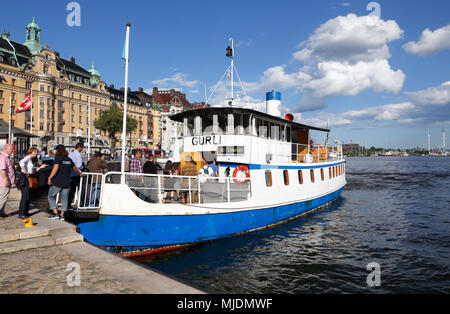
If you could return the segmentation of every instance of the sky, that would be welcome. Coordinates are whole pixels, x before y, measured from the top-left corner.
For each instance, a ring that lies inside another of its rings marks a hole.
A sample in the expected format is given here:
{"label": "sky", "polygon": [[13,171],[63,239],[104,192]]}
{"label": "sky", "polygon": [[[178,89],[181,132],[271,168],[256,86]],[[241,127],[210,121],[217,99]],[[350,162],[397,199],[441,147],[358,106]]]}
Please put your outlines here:
{"label": "sky", "polygon": [[[129,86],[133,91],[141,87],[151,94],[153,86],[163,90],[174,88],[183,92],[191,103],[207,101],[214,106],[224,106],[230,94],[230,81],[225,78],[212,93],[232,61],[225,56],[230,37],[234,39],[235,56],[234,60],[240,82],[235,73],[235,92],[240,98],[235,105],[265,111],[265,94],[273,89],[282,93],[282,114],[293,113],[297,122],[332,129],[331,134],[346,143],[357,143],[370,147],[400,148],[427,147],[427,131],[431,134],[432,147],[442,146],[442,129],[445,128],[450,138],[450,0],[416,1],[412,0],[359,1],[320,0],[316,1],[290,0],[269,1],[265,0],[200,0],[130,1],[78,0],[79,11],[68,5],[72,1],[60,0],[47,0],[43,2],[15,1],[3,2],[0,14],[0,31],[10,32],[12,40],[23,43],[25,39],[25,28],[34,16],[42,31],[42,42],[68,60],[72,55],[79,65],[89,69],[93,61],[107,84],[114,84],[117,89],[124,86],[124,67],[121,59],[127,22],[131,22]],[[75,11],[80,13],[79,25],[70,26],[67,19],[74,21]]]}

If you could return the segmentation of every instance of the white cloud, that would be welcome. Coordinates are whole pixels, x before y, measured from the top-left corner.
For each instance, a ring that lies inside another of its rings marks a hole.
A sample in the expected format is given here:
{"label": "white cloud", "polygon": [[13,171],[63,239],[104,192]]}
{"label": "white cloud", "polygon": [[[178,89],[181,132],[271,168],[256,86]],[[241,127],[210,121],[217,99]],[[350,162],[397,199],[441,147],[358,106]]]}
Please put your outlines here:
{"label": "white cloud", "polygon": [[342,113],[340,116],[349,119],[384,121],[396,120],[401,119],[409,118],[409,116],[416,108],[416,106],[410,102],[403,103],[383,105],[370,107],[359,110],[353,110]]}
{"label": "white cloud", "polygon": [[180,73],[176,73],[171,77],[170,77],[152,81],[153,84],[156,84],[164,88],[173,87],[184,87],[193,88],[199,84],[201,84],[201,81],[195,80],[188,80],[189,75],[188,74]]}
{"label": "white cloud", "polygon": [[418,42],[413,41],[409,42],[403,46],[404,50],[408,52],[408,53],[417,54],[421,56],[427,56],[435,54],[443,50],[450,48],[450,24],[434,31],[427,29],[424,30]]}
{"label": "white cloud", "polygon": [[317,63],[316,76],[304,85],[303,88],[311,91],[316,97],[326,97],[340,95],[354,96],[366,89],[372,88],[376,92],[399,92],[403,86],[405,75],[400,69],[396,71],[392,70],[387,60],[382,59],[378,59],[369,62],[361,61],[355,64],[351,64],[347,62],[341,62],[331,61]]}
{"label": "white cloud", "polygon": [[299,48],[304,48],[294,54],[294,58],[307,63],[316,63],[322,61],[354,62],[367,61],[371,61],[377,59],[385,59],[390,57],[389,49],[387,43],[402,38],[403,32],[394,20],[385,21],[374,15],[366,16],[357,16],[353,13],[346,16],[339,16],[326,22],[319,27],[307,41],[300,43]]}
{"label": "white cloud", "polygon": [[437,87],[431,87],[427,89],[414,92],[405,92],[415,103],[422,105],[445,105],[450,104],[450,81],[448,81]]}
{"label": "white cloud", "polygon": [[327,97],[339,95],[356,95],[366,89],[372,89],[376,92],[399,92],[403,86],[406,75],[400,70],[392,70],[388,60],[391,56],[387,44],[402,37],[403,32],[394,20],[384,21],[374,15],[368,16],[357,16],[353,13],[346,16],[340,16],[328,21],[315,30],[309,39],[299,44],[300,50],[293,54],[294,59],[301,61],[306,65],[301,69],[302,77],[310,79],[302,81],[301,89],[316,97]]}

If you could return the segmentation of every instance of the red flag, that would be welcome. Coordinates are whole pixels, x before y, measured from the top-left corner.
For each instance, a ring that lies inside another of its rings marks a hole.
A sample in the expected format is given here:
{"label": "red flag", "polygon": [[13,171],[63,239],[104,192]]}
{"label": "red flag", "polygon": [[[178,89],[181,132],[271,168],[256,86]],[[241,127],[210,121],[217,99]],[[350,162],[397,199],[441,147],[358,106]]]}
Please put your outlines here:
{"label": "red flag", "polygon": [[31,93],[29,92],[24,100],[18,107],[15,112],[17,113],[25,111],[29,109],[31,109],[32,102],[31,97]]}

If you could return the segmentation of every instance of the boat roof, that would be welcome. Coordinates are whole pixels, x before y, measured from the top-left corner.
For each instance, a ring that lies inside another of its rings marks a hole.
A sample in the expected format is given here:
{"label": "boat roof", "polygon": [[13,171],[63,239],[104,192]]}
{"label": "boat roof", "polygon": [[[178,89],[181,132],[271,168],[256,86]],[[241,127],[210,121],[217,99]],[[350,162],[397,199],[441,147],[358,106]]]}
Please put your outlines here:
{"label": "boat roof", "polygon": [[328,129],[320,128],[306,125],[291,121],[265,113],[251,109],[245,108],[219,107],[209,108],[195,109],[186,111],[172,115],[170,118],[175,121],[179,122],[183,122],[183,118],[197,117],[195,116],[206,117],[210,117],[215,114],[251,114],[265,118],[277,121],[281,123],[290,125],[292,129],[313,130],[325,132],[329,133],[331,131]]}

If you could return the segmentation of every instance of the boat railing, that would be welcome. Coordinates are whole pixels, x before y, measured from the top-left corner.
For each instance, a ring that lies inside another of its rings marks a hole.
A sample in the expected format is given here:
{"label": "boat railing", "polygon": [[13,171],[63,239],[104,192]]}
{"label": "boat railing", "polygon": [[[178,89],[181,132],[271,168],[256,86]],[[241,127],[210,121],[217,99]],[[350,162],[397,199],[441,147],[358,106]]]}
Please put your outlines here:
{"label": "boat railing", "polygon": [[251,197],[251,179],[246,178],[241,180],[229,177],[218,177],[200,176],[196,177],[131,173],[110,172],[105,175],[105,184],[117,184],[124,183],[141,199],[149,203],[171,203],[194,204],[217,203],[228,203],[249,200]]}
{"label": "boat railing", "polygon": [[102,191],[103,193],[102,184],[104,183],[104,179],[105,175],[98,173],[83,173],[83,175],[80,179],[80,184],[76,191],[76,205],[78,210],[91,210],[100,209],[102,201]]}
{"label": "boat railing", "polygon": [[334,161],[343,159],[343,153],[341,145],[331,146],[324,146],[317,144],[313,144],[309,145],[305,144],[299,144],[293,143],[291,152],[291,161],[296,163],[301,162],[318,163],[323,162]]}

